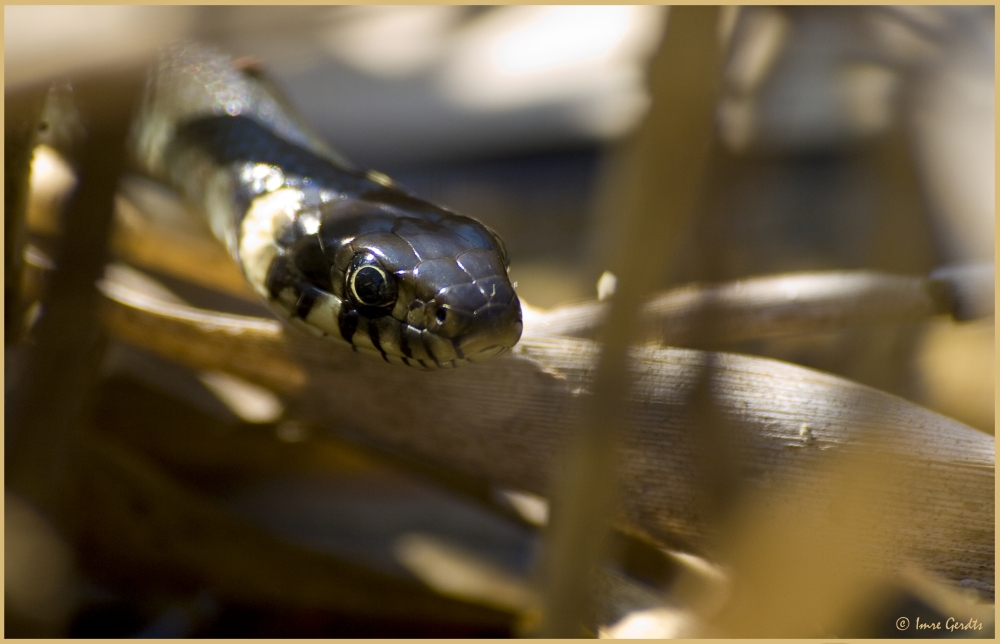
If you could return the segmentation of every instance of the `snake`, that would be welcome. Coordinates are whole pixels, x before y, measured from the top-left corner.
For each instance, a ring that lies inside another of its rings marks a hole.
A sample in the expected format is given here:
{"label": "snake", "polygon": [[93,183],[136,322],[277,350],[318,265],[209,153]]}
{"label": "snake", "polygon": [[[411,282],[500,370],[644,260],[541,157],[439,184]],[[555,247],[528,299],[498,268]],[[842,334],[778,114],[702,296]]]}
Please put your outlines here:
{"label": "snake", "polygon": [[380,172],[355,168],[312,131],[257,63],[238,59],[203,43],[177,42],[162,48],[148,75],[131,134],[130,148],[140,170],[172,187],[200,212],[211,230],[237,262],[251,288],[274,314],[291,326],[387,362],[426,369],[448,368],[485,361],[515,347],[522,330],[521,306],[509,276],[509,258],[502,238],[481,222],[415,196]]}

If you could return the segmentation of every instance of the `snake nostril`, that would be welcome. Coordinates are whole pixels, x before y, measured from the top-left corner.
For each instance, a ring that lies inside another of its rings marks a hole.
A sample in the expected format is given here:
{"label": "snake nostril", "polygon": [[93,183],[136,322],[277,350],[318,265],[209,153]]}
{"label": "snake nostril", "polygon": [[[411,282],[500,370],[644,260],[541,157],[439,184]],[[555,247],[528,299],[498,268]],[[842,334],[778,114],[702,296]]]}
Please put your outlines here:
{"label": "snake nostril", "polygon": [[443,308],[439,308],[436,313],[435,317],[439,325],[440,324],[444,324],[447,318],[447,309]]}

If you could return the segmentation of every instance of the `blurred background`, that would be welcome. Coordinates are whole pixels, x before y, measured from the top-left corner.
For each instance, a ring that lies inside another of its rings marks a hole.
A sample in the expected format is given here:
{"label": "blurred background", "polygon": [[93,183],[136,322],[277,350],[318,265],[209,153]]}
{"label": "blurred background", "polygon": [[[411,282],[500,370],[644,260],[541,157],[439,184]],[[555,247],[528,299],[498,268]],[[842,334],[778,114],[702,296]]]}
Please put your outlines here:
{"label": "blurred background", "polygon": [[[170,40],[190,37],[259,61],[320,133],[356,165],[377,169],[423,197],[485,221],[506,240],[520,297],[543,309],[594,297],[615,236],[621,146],[651,108],[646,73],[669,18],[667,8],[646,6],[226,7],[5,7],[5,11],[5,93],[9,98],[55,79],[133,68]],[[725,59],[706,194],[660,287],[789,272],[861,268],[919,277],[945,267],[994,264],[994,11],[992,7],[754,7],[725,7],[717,36]],[[453,564],[493,590],[462,596],[487,611],[455,618],[446,607],[428,617],[351,617],[351,610],[312,606],[287,594],[238,601],[221,596],[190,571],[170,571],[169,554],[140,553],[118,566],[106,534],[96,528],[90,544],[68,543],[38,510],[9,490],[5,496],[7,634],[81,636],[490,636],[515,634],[523,583],[532,573],[538,549],[538,500],[491,491],[497,507],[478,506],[406,465],[346,443],[323,457],[296,453],[299,476],[285,476],[280,466],[198,462],[165,446],[169,435],[244,437],[247,450],[265,449],[268,440],[307,450],[312,428],[281,417],[280,400],[254,414],[234,403],[224,374],[206,378],[124,345],[110,348],[95,417],[170,473],[268,536],[310,552],[328,553],[391,579],[410,579],[439,590],[432,571]],[[745,342],[725,349],[786,360],[847,377],[898,395],[991,434],[994,430],[994,324],[993,317],[961,324],[946,320]],[[51,203],[36,185],[34,208]],[[128,422],[143,417],[145,437]]]}

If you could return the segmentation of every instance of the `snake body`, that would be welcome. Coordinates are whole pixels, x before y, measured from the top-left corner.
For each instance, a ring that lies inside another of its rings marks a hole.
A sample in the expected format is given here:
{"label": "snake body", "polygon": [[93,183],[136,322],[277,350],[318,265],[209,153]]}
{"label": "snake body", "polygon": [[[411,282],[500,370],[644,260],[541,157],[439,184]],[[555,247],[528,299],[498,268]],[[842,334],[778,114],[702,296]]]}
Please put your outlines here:
{"label": "snake body", "polygon": [[204,214],[211,229],[235,257],[252,288],[279,317],[312,334],[344,342],[386,361],[427,368],[452,367],[497,356],[517,344],[522,328],[520,304],[508,276],[509,262],[501,239],[482,223],[410,195],[382,174],[353,169],[297,118],[280,95],[254,70],[213,49],[191,42],[166,47],[151,73],[133,133],[133,151],[143,170],[171,184]]}

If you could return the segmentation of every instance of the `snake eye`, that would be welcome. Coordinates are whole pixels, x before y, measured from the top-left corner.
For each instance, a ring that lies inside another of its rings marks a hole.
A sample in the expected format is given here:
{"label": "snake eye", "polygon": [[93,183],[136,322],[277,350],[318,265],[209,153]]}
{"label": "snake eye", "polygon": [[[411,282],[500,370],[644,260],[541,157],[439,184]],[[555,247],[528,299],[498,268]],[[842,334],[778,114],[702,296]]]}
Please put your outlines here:
{"label": "snake eye", "polygon": [[354,301],[359,305],[366,307],[382,308],[393,305],[396,299],[396,289],[395,280],[378,264],[377,260],[373,255],[365,253],[355,257],[349,269],[347,279],[350,293]]}

